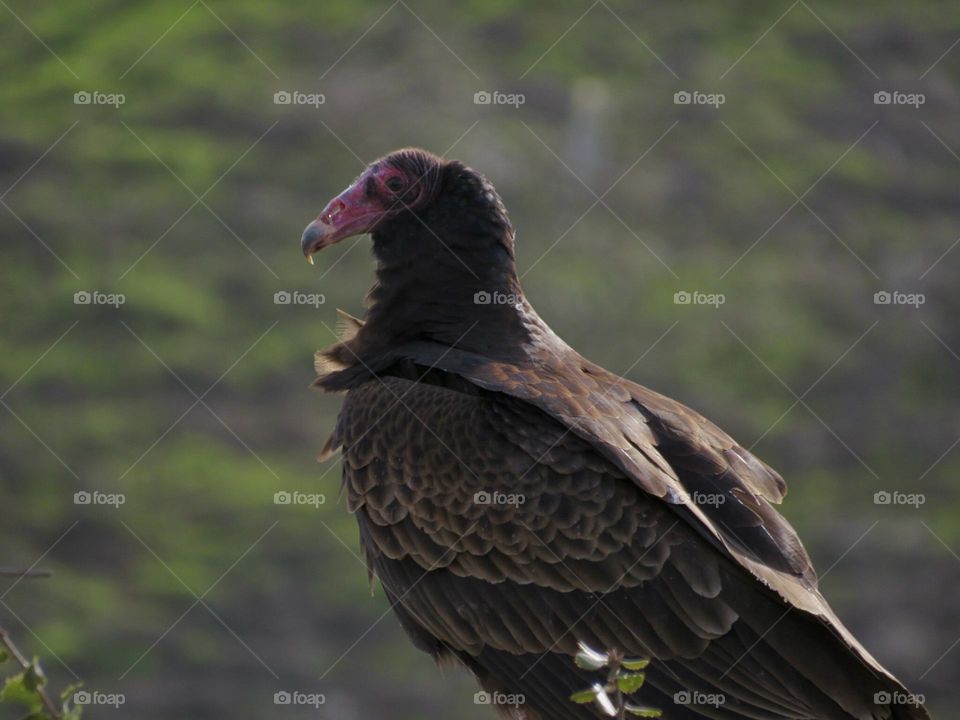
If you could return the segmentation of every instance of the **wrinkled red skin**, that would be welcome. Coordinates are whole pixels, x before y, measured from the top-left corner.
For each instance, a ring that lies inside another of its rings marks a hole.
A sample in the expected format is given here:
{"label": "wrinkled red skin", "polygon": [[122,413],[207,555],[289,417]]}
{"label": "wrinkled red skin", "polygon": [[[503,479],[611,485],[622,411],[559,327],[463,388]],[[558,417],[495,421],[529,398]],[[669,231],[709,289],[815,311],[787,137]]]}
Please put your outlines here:
{"label": "wrinkled red skin", "polygon": [[396,168],[383,165],[372,165],[352,185],[330,201],[316,219],[308,225],[303,234],[301,244],[304,255],[311,261],[314,254],[346,238],[369,232],[387,215],[403,207],[398,198],[407,187],[409,181],[403,172]]}

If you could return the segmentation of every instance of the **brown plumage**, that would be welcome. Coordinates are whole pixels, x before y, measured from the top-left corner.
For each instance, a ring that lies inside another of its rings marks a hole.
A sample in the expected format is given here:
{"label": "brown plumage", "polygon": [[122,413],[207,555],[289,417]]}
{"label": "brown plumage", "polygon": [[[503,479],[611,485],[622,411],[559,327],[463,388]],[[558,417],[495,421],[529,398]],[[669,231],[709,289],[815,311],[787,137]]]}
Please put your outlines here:
{"label": "brown plumage", "polygon": [[[502,203],[489,181],[462,164],[408,149],[376,161],[306,229],[302,243],[307,256],[352,234],[371,232],[378,276],[364,321],[344,315],[342,342],[317,356],[318,388],[347,393],[324,457],[341,449],[349,509],[356,514],[366,559],[415,645],[437,658],[458,660],[474,672],[485,689],[525,696],[523,706],[498,708],[507,716],[532,720],[578,720],[598,717],[597,709],[571,703],[568,696],[596,679],[571,661],[578,643],[654,658],[637,699],[675,720],[702,718],[912,720],[929,717],[841,624],[818,591],[813,567],[793,529],[774,509],[787,490],[781,477],[708,420],[687,407],[590,363],[555,335],[524,298],[513,264],[513,231]],[[682,702],[690,696],[723,698],[712,703]]]}

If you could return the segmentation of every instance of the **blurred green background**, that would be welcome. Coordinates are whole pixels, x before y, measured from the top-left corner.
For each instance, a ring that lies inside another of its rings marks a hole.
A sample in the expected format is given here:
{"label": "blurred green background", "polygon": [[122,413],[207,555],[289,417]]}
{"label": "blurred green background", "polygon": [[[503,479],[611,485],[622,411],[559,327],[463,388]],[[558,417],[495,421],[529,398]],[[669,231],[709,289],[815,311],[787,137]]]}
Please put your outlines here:
{"label": "blurred green background", "polygon": [[[960,588],[960,328],[958,324],[960,112],[960,12],[955,3],[726,3],[369,2],[4,2],[0,51],[0,318],[0,566],[43,568],[54,576],[0,584],[0,620],[28,654],[39,653],[57,688],[80,677],[89,690],[124,693],[123,708],[88,707],[85,717],[171,717],[488,718],[464,672],[437,670],[407,643],[378,589],[370,596],[354,523],[339,498],[339,467],[315,462],[342,400],[310,391],[313,351],[332,342],[337,306],[359,315],[373,273],[366,237],[324,252],[313,269],[299,255],[300,231],[369,161],[399,146],[417,145],[464,160],[491,178],[511,211],[526,294],[557,332],[592,359],[701,410],[779,470],[791,486],[783,511],[803,536],[837,612],[882,662],[944,714],[960,701],[960,619],[954,605]],[[274,692],[324,693],[322,708],[275,706]],[[324,493],[320,507],[275,505],[274,492]],[[74,503],[80,491],[124,494],[122,507]],[[875,292],[923,293],[923,305],[875,304]],[[324,294],[319,307],[274,303],[282,291]],[[523,94],[523,105],[475,104],[481,91]],[[924,494],[921,506],[875,503],[882,491]],[[75,304],[77,292],[123,294],[123,305]],[[722,93],[721,106],[675,102],[675,92]],[[675,303],[677,292],[723,294],[721,306]],[[923,93],[925,102],[876,104],[875,92]]]}

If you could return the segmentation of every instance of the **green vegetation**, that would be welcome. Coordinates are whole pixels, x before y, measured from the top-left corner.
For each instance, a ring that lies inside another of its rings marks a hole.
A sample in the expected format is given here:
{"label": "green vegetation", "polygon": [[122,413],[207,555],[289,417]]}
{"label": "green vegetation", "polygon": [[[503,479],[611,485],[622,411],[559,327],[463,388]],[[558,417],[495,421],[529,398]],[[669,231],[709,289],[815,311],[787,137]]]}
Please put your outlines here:
{"label": "green vegetation", "polygon": [[599,652],[581,643],[574,660],[578,667],[590,671],[603,671],[608,674],[604,683],[597,682],[589,688],[574,693],[570,698],[575,703],[596,705],[603,715],[623,720],[628,717],[644,717],[653,718],[662,716],[662,710],[632,703],[628,698],[643,686],[647,675],[641,671],[649,665],[649,659],[638,658],[634,659],[624,657],[619,651]]}
{"label": "green vegetation", "polygon": [[6,630],[0,628],[0,669],[9,664],[15,665],[15,673],[4,680],[0,689],[0,703],[5,703],[26,708],[29,720],[80,720],[83,710],[75,705],[71,705],[74,693],[80,688],[79,684],[68,687],[61,692],[59,701],[51,700],[47,690],[48,680],[37,658],[30,660],[23,656]]}

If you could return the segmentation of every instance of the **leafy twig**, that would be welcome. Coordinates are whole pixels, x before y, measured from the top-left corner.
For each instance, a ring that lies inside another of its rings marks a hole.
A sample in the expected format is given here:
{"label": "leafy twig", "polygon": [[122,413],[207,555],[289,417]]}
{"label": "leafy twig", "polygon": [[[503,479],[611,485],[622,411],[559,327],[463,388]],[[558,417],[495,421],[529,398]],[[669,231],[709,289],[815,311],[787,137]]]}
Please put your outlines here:
{"label": "leafy twig", "polygon": [[60,712],[48,696],[43,688],[46,678],[37,660],[30,663],[15,645],[8,631],[0,626],[0,643],[5,647],[6,653],[16,661],[23,672],[24,684],[35,693],[53,720],[61,720],[62,716]]}
{"label": "leafy twig", "polygon": [[587,689],[574,693],[570,699],[574,702],[583,704],[594,703],[606,715],[617,720],[625,720],[628,716],[653,718],[662,716],[662,710],[638,705],[628,701],[628,696],[640,689],[645,681],[645,673],[641,671],[650,663],[649,659],[644,658],[628,659],[618,649],[602,653],[594,650],[580,642],[578,651],[574,659],[577,666],[585,670],[597,672],[607,667],[606,683],[597,682]]}

